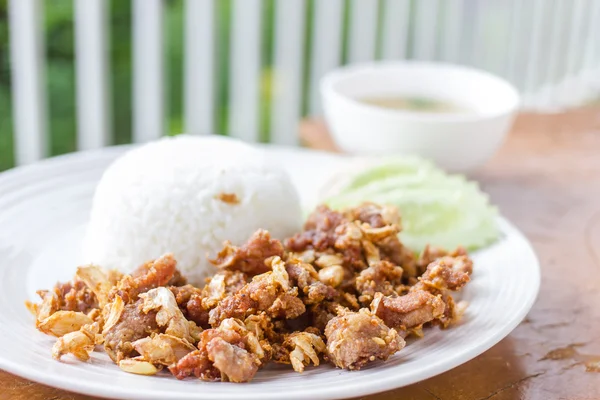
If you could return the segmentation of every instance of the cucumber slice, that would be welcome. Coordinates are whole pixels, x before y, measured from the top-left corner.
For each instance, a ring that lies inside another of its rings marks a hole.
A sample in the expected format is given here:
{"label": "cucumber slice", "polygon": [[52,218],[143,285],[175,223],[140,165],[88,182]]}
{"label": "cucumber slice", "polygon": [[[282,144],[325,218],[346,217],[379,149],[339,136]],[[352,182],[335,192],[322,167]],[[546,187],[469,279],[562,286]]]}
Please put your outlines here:
{"label": "cucumber slice", "polygon": [[354,175],[343,190],[348,191],[354,190],[369,184],[374,181],[376,181],[390,177],[396,177],[400,175],[411,176],[420,173],[426,173],[430,171],[434,171],[436,168],[433,163],[422,159],[418,157],[406,157],[399,159],[384,159],[380,161],[372,167],[365,170]]}
{"label": "cucumber slice", "polygon": [[403,230],[400,235],[405,244],[416,251],[420,251],[428,244],[448,248],[453,248],[460,245],[472,250],[488,245],[499,237],[499,229],[496,223],[497,209],[490,205],[488,196],[482,192],[477,184],[459,175],[448,175],[428,162],[415,158],[385,161],[353,176],[348,180],[348,184],[335,195],[326,200],[326,204],[335,209],[356,206],[365,201],[393,205],[399,208],[402,218]]}

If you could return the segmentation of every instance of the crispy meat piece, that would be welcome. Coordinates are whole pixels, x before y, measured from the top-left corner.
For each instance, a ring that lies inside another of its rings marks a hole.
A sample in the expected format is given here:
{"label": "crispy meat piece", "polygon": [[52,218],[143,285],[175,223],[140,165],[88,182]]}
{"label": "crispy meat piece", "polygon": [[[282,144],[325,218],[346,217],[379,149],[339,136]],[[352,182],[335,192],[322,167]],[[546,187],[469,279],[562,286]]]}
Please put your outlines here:
{"label": "crispy meat piece", "polygon": [[37,304],[27,302],[26,307],[36,316],[36,327],[44,333],[58,337],[51,354],[58,359],[67,353],[86,361],[97,345],[103,344],[108,355],[125,372],[153,376],[166,366],[179,379],[191,376],[208,381],[248,382],[268,361],[290,364],[298,373],[326,358],[338,367],[355,370],[377,360],[385,360],[405,345],[404,336],[411,334],[421,335],[424,324],[435,324],[445,328],[459,320],[466,307],[466,302],[455,303],[451,292],[460,290],[470,279],[473,263],[461,247],[451,252],[427,246],[418,259],[399,241],[400,219],[395,208],[365,203],[339,213],[321,205],[309,217],[302,232],[285,241],[287,248],[263,230],[256,231],[244,245],[237,247],[227,242],[213,263],[219,268],[202,289],[188,284],[176,266],[174,255],[168,254],[142,265],[129,276],[92,265],[79,267],[72,281],[38,293],[43,300]]}
{"label": "crispy meat piece", "polygon": [[387,296],[396,294],[394,288],[401,283],[403,272],[402,268],[393,264],[388,261],[380,261],[374,263],[368,268],[360,272],[355,281],[357,292],[361,294],[358,299],[363,306],[368,306],[374,298],[375,293],[379,292]]}
{"label": "crispy meat piece", "polygon": [[333,288],[325,284],[319,280],[319,275],[312,265],[300,261],[296,259],[292,259],[285,262],[285,267],[290,279],[292,285],[297,286],[298,288],[304,296],[302,298],[305,304],[313,304],[318,303],[324,300],[331,300],[338,295],[337,291]]}
{"label": "crispy meat piece", "polygon": [[198,341],[201,329],[197,327],[195,323],[187,320],[179,308],[174,295],[168,288],[163,287],[159,287],[138,295],[142,301],[142,312],[147,313],[151,311],[157,311],[156,318],[156,322],[158,326],[164,328],[164,333],[186,340],[187,342],[194,343]]}
{"label": "crispy meat piece", "polygon": [[309,231],[313,230],[325,232],[331,232],[346,219],[343,214],[332,210],[326,205],[319,205],[308,217],[303,227],[304,231]]}
{"label": "crispy meat piece", "polygon": [[[252,314],[257,311],[257,301],[250,297],[251,289],[269,285],[261,280],[252,285],[254,281],[248,284],[252,286],[236,294],[223,299],[216,307],[209,312],[209,323],[214,327],[218,326],[222,320],[232,317],[235,318],[244,318]],[[275,297],[272,292],[277,289],[269,290],[274,302]]]}
{"label": "crispy meat piece", "polygon": [[332,210],[324,205],[320,205],[308,218],[304,226],[304,231],[288,239],[284,242],[287,250],[295,252],[302,252],[309,249],[324,251],[333,247],[337,237],[335,233],[336,228],[341,224],[346,222],[346,218],[340,213]]}
{"label": "crispy meat piece", "polygon": [[75,311],[87,313],[92,309],[100,307],[99,306],[97,298],[93,291],[81,280],[76,278],[71,282],[57,284],[53,290],[58,297],[59,305],[59,309],[65,311]]}
{"label": "crispy meat piece", "polygon": [[267,338],[272,339],[275,334],[273,330],[274,326],[271,318],[264,312],[260,312],[262,313],[254,314],[249,316],[245,319],[244,324],[247,330],[255,335],[260,340]]}
{"label": "crispy meat piece", "polygon": [[406,265],[411,268],[412,257],[402,245],[399,240],[397,235],[399,231],[397,227],[393,225],[389,225],[378,228],[373,228],[369,225],[358,221],[344,223],[336,229],[337,238],[335,244],[335,250],[342,254],[345,267],[358,272],[381,260],[389,261],[396,265]]}
{"label": "crispy meat piece", "polygon": [[110,293],[114,285],[123,277],[118,271],[106,271],[100,267],[93,265],[87,265],[89,266],[79,267],[77,270],[75,279],[81,280],[94,294],[96,296],[99,308],[103,308],[109,301]]}
{"label": "crispy meat piece", "polygon": [[232,317],[242,319],[261,311],[266,311],[269,316],[277,318],[293,319],[304,313],[305,307],[301,300],[297,298],[297,289],[291,287],[288,274],[285,268],[285,264],[278,256],[271,261],[272,271],[256,276],[238,292],[225,298],[209,313],[210,317],[209,321],[212,326],[218,326],[224,319]]}
{"label": "crispy meat piece", "polygon": [[464,302],[459,302],[459,304],[456,304],[453,298],[449,293],[446,291],[440,295],[439,295],[442,301],[445,305],[444,313],[438,318],[432,322],[439,325],[443,328],[446,328],[452,324],[458,322],[462,316],[465,310],[468,303]]}
{"label": "crispy meat piece", "polygon": [[459,290],[469,281],[472,270],[472,261],[466,255],[460,255],[455,257],[445,256],[435,259],[427,268],[426,272],[419,278],[419,282],[411,287],[408,294],[401,296],[390,296],[376,295],[371,307],[372,311],[390,326],[399,329],[405,330],[418,329],[424,324],[430,322],[439,323],[443,328],[458,320],[464,309],[463,305],[458,311],[450,292]]}
{"label": "crispy meat piece", "polygon": [[396,207],[388,206],[381,206],[374,203],[366,202],[357,207],[351,208],[344,210],[344,216],[350,221],[358,221],[369,224],[372,228],[380,228],[389,225],[393,225],[400,226],[400,216]]}
{"label": "crispy meat piece", "polygon": [[[80,277],[82,271],[87,271],[93,269],[98,271],[96,275],[102,275],[102,280],[107,280],[107,277],[103,271],[97,267],[93,266],[87,267],[79,267],[76,275],[72,281],[64,283],[57,283],[52,291],[44,290],[37,291],[38,296],[42,299],[41,304],[35,304],[30,302],[26,302],[27,307],[36,315],[38,321],[41,321],[48,317],[55,312],[60,310],[87,313],[100,307],[98,298],[94,292],[96,282],[87,282]],[[110,282],[106,281],[110,289]]]}
{"label": "crispy meat piece", "polygon": [[467,256],[467,252],[464,248],[459,246],[453,252],[449,252],[444,249],[430,245],[426,245],[419,258],[417,261],[418,268],[422,269],[422,273],[426,270],[427,266],[434,261],[445,256],[455,257],[462,256]]}
{"label": "crispy meat piece", "polygon": [[187,284],[187,278],[184,277],[180,270],[176,268],[172,278],[164,285],[167,286],[171,286],[178,287],[183,286]]}
{"label": "crispy meat piece", "polygon": [[391,355],[403,348],[405,343],[395,330],[388,327],[382,320],[365,309],[355,312],[342,310],[338,316],[330,320],[325,330],[325,335],[327,339],[327,354],[330,360],[338,367],[353,370],[357,370],[365,365],[378,359],[385,360]]}
{"label": "crispy meat piece", "polygon": [[337,311],[339,306],[339,303],[331,301],[323,301],[323,302],[311,305],[309,310],[311,321],[311,325],[317,329],[322,333],[324,332],[325,328],[330,320],[337,316]]}
{"label": "crispy meat piece", "polygon": [[294,319],[301,315],[305,312],[305,306],[302,300],[298,296],[298,292],[297,288],[294,288],[288,292],[283,293],[274,300],[271,306],[266,309],[268,315],[273,318]]}
{"label": "crispy meat piece", "polygon": [[349,309],[353,311],[357,311],[361,308],[357,298],[356,295],[352,294],[353,293],[344,292],[340,298],[338,300],[341,306]]}
{"label": "crispy meat piece", "polygon": [[117,363],[124,358],[130,357],[135,350],[132,343],[138,340],[151,335],[153,333],[159,333],[160,330],[156,321],[156,311],[150,311],[146,313],[142,312],[143,299],[140,299],[135,302],[125,305],[122,310],[115,319],[117,321],[113,324],[109,324],[109,317],[102,333],[104,337],[104,349],[113,361]]}
{"label": "crispy meat piece", "polygon": [[[26,302],[26,306],[36,317],[36,327],[44,333],[59,337],[71,332],[78,331],[82,326],[90,324],[99,318],[99,304],[98,299],[94,291],[90,289],[89,285],[77,276],[70,282],[57,284],[52,291],[41,290],[37,292],[42,300],[39,304]],[[84,267],[78,268],[78,274]]]}
{"label": "crispy meat piece", "polygon": [[233,246],[230,242],[226,242],[223,249],[219,252],[216,259],[210,261],[219,268],[222,269],[242,272],[252,276],[264,273],[270,270],[269,266],[265,264],[265,260],[274,256],[283,257],[284,252],[284,248],[279,240],[271,238],[270,233],[265,230],[257,230],[245,244],[240,247]]}
{"label": "crispy meat piece", "polygon": [[449,255],[438,258],[429,264],[425,273],[419,278],[419,282],[413,286],[410,290],[415,291],[423,290],[440,296],[445,305],[445,309],[442,316],[433,321],[445,328],[459,320],[466,308],[467,302],[461,302],[457,306],[449,291],[460,291],[464,285],[470,281],[470,276],[473,266],[472,260],[466,255],[464,249],[459,248]]}
{"label": "crispy meat piece", "polygon": [[206,329],[210,327],[209,320],[209,311],[205,309],[202,302],[202,298],[198,295],[193,295],[187,303],[186,308],[185,317],[190,321],[192,321],[199,327]]}
{"label": "crispy meat piece", "polygon": [[380,258],[391,262],[396,265],[401,266],[405,271],[405,275],[410,276],[416,276],[417,272],[413,255],[411,251],[402,245],[397,235],[401,230],[401,222],[400,217],[396,208],[389,206],[382,206],[372,203],[364,203],[359,206],[345,210],[344,215],[351,221],[358,221],[362,223],[362,230],[368,240],[372,242],[377,246]]}
{"label": "crispy meat piece", "polygon": [[379,244],[384,242],[390,238],[397,241],[397,231],[394,227],[388,226],[381,228],[372,228],[366,224],[355,221],[341,224],[335,231],[337,237],[334,245],[335,251],[343,256],[343,266],[351,271],[356,272],[362,271],[372,264],[382,260],[382,253]]}
{"label": "crispy meat piece", "polygon": [[[325,206],[320,206],[309,218],[305,226],[305,231],[285,241],[286,249],[307,259],[312,259],[303,254],[311,250],[318,252],[314,256],[316,265],[323,268],[320,264],[321,257],[337,257],[341,260],[337,263],[351,272],[363,270],[373,263],[382,260],[389,261],[402,267],[409,276],[416,276],[415,262],[411,251],[404,247],[398,239],[400,228],[398,215],[393,207],[381,207],[368,202],[358,207],[346,210],[342,213],[333,211]],[[341,285],[342,289],[347,289],[349,281],[354,277],[346,275]]]}
{"label": "crispy meat piece", "polygon": [[213,362],[209,359],[206,351],[196,350],[181,358],[176,364],[169,366],[170,372],[178,379],[183,379],[190,376],[194,376],[205,381],[216,381],[220,379],[221,375],[219,370],[213,366]]}
{"label": "crispy meat piece", "polygon": [[376,294],[371,306],[373,313],[383,320],[385,324],[396,329],[405,331],[419,327],[424,324],[442,316],[445,309],[445,305],[441,298],[423,290],[417,290],[409,293],[403,296],[384,296],[380,293]]}
{"label": "crispy meat piece", "polygon": [[415,261],[412,252],[401,243],[398,236],[400,229],[397,225],[386,225],[377,228],[364,224],[361,228],[366,239],[374,244],[378,250],[380,259],[388,261],[403,268],[406,276],[415,276],[417,273]]}
{"label": "crispy meat piece", "polygon": [[211,327],[208,323],[208,314],[209,310],[204,307],[203,303],[202,290],[193,286],[188,284],[183,286],[178,287],[174,286],[168,287],[174,295],[177,303],[180,309],[183,313],[186,319],[194,322],[199,326],[205,329]]}
{"label": "crispy meat piece", "polygon": [[[184,277],[179,269],[175,268],[172,276],[168,282],[163,285],[168,286],[183,286],[187,284],[187,279]],[[154,262],[148,262],[141,265],[136,268],[130,275],[134,278],[141,278],[147,275],[152,273],[151,270],[154,265]]]}
{"label": "crispy meat piece", "polygon": [[237,293],[244,285],[248,283],[249,278],[248,275],[238,271],[223,271],[215,275],[215,276],[223,274],[224,276],[225,294],[228,295]]}
{"label": "crispy meat piece", "polygon": [[403,277],[408,278],[418,276],[420,272],[417,268],[413,252],[402,244],[399,240],[397,235],[390,235],[376,243],[380,251],[382,260],[386,260],[396,265],[401,266],[404,271]]}
{"label": "crispy meat piece", "polygon": [[[243,321],[231,318],[223,321],[218,329],[222,331],[236,332],[241,338],[243,345],[242,347],[249,351],[252,354],[257,357],[259,364],[261,364],[269,359],[270,355],[268,343],[262,341],[263,337],[258,335],[253,331],[249,329]],[[265,349],[265,343],[267,352]]]}
{"label": "crispy meat piece", "polygon": [[166,285],[171,281],[175,274],[177,263],[172,254],[168,253],[157,259],[141,266],[135,271],[133,276],[125,275],[112,290],[110,296],[111,301],[117,294],[127,303],[136,301],[139,294],[143,293],[155,288]]}
{"label": "crispy meat piece", "polygon": [[337,227],[335,231],[336,238],[334,244],[335,250],[342,254],[344,262],[343,261],[343,266],[353,271],[359,271],[368,267],[363,253],[363,234],[359,223],[353,222],[345,222]]}
{"label": "crispy meat piece", "polygon": [[259,364],[257,357],[240,347],[230,344],[218,336],[209,342],[206,347],[208,358],[212,361],[214,366],[222,373],[222,379],[237,383],[250,381],[254,376],[258,370]]}
{"label": "crispy meat piece", "polygon": [[430,263],[425,272],[419,279],[419,282],[412,288],[415,290],[428,290],[433,292],[447,289],[453,291],[459,291],[465,284],[469,282],[473,266],[472,260],[467,255],[461,255],[456,257],[448,256],[436,259],[434,262]]}
{"label": "crispy meat piece", "polygon": [[224,270],[207,279],[207,284],[202,291],[203,300],[202,301],[204,308],[209,309],[213,308],[224,298],[228,295],[237,293],[247,282],[248,278],[245,273],[238,271],[234,271]]}
{"label": "crispy meat piece", "polygon": [[253,332],[249,331],[241,321],[233,319],[225,319],[218,328],[210,329],[203,332],[198,346],[198,350],[188,354],[173,365],[168,368],[179,380],[192,375],[204,380],[229,380],[233,382],[241,382],[250,381],[261,364],[261,356],[264,360],[265,354],[258,339]]}
{"label": "crispy meat piece", "polygon": [[275,326],[270,317],[268,317],[264,311],[259,314],[248,316],[244,322],[246,328],[249,332],[253,333],[256,338],[258,338],[260,345],[262,348],[263,354],[260,358],[263,364],[272,359],[274,351],[272,344],[273,343],[282,341],[281,337],[282,335],[275,330]]}
{"label": "crispy meat piece", "polygon": [[194,296],[202,296],[202,290],[192,285],[187,284],[182,286],[169,286],[168,288],[173,294],[175,298],[177,303],[184,312],[187,302]]}

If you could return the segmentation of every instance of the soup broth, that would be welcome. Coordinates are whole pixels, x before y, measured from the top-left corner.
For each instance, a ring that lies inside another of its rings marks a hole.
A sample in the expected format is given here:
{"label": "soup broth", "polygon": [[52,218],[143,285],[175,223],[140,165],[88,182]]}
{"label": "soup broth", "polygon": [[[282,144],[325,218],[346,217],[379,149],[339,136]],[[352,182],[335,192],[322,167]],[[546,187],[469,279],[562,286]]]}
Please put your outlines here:
{"label": "soup broth", "polygon": [[383,96],[379,97],[366,97],[357,99],[360,102],[371,105],[390,109],[403,110],[415,112],[432,113],[471,113],[474,111],[455,103],[423,97],[409,96],[405,97],[401,96]]}

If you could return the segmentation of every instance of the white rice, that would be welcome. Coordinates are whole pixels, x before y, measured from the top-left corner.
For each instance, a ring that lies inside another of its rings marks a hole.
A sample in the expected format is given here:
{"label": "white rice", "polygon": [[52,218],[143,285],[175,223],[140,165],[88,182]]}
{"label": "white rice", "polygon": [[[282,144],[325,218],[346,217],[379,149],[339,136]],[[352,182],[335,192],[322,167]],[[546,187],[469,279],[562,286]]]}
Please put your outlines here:
{"label": "white rice", "polygon": [[[192,283],[201,284],[204,277],[215,270],[207,261],[207,256],[214,256],[226,239],[239,246],[258,228],[268,229],[273,236],[280,239],[291,235],[300,229],[302,216],[298,195],[287,174],[281,167],[272,163],[263,151],[234,140],[220,137],[197,137],[182,135],[174,138],[166,138],[132,150],[115,161],[105,172],[96,190],[83,250],[85,260],[109,268],[117,268],[125,272],[131,271],[141,264],[168,252],[174,253],[179,267]],[[240,202],[233,204],[219,199],[220,194],[233,194]]]}

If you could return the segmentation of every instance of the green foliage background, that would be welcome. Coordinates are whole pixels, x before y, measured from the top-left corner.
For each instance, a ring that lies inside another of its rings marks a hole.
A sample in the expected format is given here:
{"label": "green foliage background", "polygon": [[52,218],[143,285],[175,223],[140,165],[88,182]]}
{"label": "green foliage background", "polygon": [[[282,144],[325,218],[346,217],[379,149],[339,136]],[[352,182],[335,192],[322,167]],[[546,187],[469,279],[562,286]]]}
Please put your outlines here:
{"label": "green foliage background", "polygon": [[[48,100],[49,143],[48,153],[53,156],[73,151],[77,148],[76,129],[76,109],[74,47],[74,0],[53,0],[43,2],[44,10],[43,23],[44,27],[46,56],[46,88]],[[109,17],[110,79],[112,103],[113,144],[129,143],[131,139],[132,104],[131,0],[110,0]],[[183,127],[182,119],[183,95],[182,91],[183,45],[183,0],[167,0],[165,4],[165,54],[167,66],[167,78],[168,129],[170,134],[182,132]],[[14,166],[12,122],[9,41],[9,33],[7,13],[7,0],[0,0],[0,171]]]}
{"label": "green foliage background", "polygon": [[[74,151],[77,147],[76,100],[74,49],[74,9],[73,0],[45,0],[43,4],[43,25],[45,38],[46,76],[49,132],[48,155],[56,155]],[[109,22],[110,76],[113,134],[112,143],[117,144],[130,143],[132,123],[132,65],[131,0],[109,0]],[[183,0],[165,0],[164,33],[166,69],[167,134],[174,135],[183,131]],[[0,0],[0,172],[15,165],[13,150],[14,146],[12,116],[9,41],[9,31],[7,13],[7,0]],[[217,54],[216,67],[219,72],[216,87],[216,133],[227,133],[228,73],[229,35],[231,15],[231,0],[222,0],[216,3],[215,17],[217,22]],[[263,0],[262,62],[264,67],[261,79],[261,140],[267,141],[271,91],[271,70],[273,39],[274,0]],[[306,7],[310,9],[313,0],[309,0]]]}
{"label": "green foliage background", "polygon": [[[74,49],[74,0],[41,0],[44,8],[43,23],[45,39],[46,79],[49,131],[48,155],[56,155],[74,151],[77,147],[77,140]],[[109,28],[110,75],[113,134],[112,143],[121,144],[131,142],[132,120],[132,63],[131,0],[106,0],[109,4]],[[174,135],[183,132],[183,35],[184,23],[183,0],[164,0],[164,48],[166,64],[166,102],[167,134]],[[7,0],[0,0],[0,171],[14,166],[14,149],[9,48],[9,31],[7,13]],[[227,134],[228,106],[229,45],[231,22],[231,0],[218,0],[215,11],[217,50],[216,59],[217,77],[216,86],[215,133]],[[269,123],[272,98],[272,75],[275,0],[262,0],[262,40],[261,53],[262,71],[260,79],[260,140],[269,141]],[[347,62],[350,12],[349,0],[345,0],[342,30],[342,42],[341,64]],[[311,54],[313,11],[316,0],[306,0],[305,55]],[[505,16],[492,14],[486,35],[503,39]],[[417,0],[411,0],[409,21],[410,25],[406,57],[413,58],[413,29]],[[308,76],[310,57],[306,56],[304,62],[303,115],[308,111]],[[378,27],[382,26],[384,8],[380,5]],[[447,5],[442,2],[438,11],[440,17],[445,14]],[[443,25],[438,25],[436,35],[441,36]],[[380,57],[381,47],[376,48],[376,58]],[[377,42],[379,46],[382,42],[380,30]]]}

